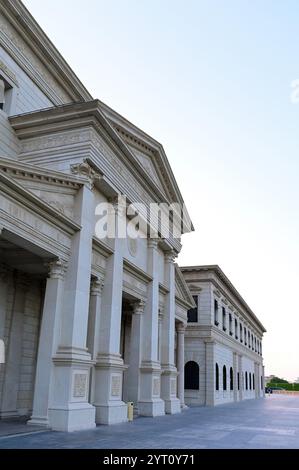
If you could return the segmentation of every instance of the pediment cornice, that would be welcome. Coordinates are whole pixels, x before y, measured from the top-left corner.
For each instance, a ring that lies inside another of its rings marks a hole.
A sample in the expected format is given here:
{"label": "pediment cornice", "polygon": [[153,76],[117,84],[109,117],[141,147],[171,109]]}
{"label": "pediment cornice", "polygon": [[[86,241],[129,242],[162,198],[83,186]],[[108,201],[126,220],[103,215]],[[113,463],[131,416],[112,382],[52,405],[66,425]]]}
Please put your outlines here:
{"label": "pediment cornice", "polygon": [[[44,32],[21,1],[17,0],[0,0],[0,12],[6,20],[7,24],[3,24],[1,28],[1,37],[3,45],[22,68],[54,104],[58,105],[66,101],[90,100],[92,97]],[[11,25],[13,29],[7,26]]]}
{"label": "pediment cornice", "polygon": [[84,178],[79,178],[70,176],[64,173],[45,169],[36,167],[36,166],[27,164],[23,164],[17,161],[0,158],[0,170],[11,178],[21,180],[23,179],[30,180],[37,182],[63,186],[73,190],[78,190],[84,184],[85,180]]}
{"label": "pediment cornice", "polygon": [[194,301],[190,291],[185,280],[181,271],[179,267],[176,263],[175,266],[175,273],[176,291],[176,295],[177,299],[181,301],[184,305],[185,307],[190,308],[194,308],[196,305]]}

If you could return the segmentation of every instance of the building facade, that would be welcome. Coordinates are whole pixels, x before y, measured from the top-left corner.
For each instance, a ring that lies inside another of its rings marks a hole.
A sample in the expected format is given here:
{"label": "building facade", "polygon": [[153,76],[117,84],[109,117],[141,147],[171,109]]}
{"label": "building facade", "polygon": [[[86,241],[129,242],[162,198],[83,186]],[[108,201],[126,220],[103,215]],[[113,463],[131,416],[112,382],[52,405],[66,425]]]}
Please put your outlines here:
{"label": "building facade", "polygon": [[[0,292],[0,337],[5,343],[5,364],[0,366],[0,417],[4,419],[22,416],[30,416],[30,423],[67,431],[92,428],[98,423],[110,424],[127,421],[127,402],[134,402],[135,414],[153,416],[180,412],[184,404],[184,331],[187,320],[187,310],[193,306],[193,300],[175,260],[181,249],[180,238],[162,237],[147,215],[150,204],[176,204],[183,208],[183,200],[163,148],[158,142],[98,100],[94,100],[19,0],[0,0]],[[127,209],[142,203],[142,237],[120,236],[122,223],[128,226],[133,216]],[[101,207],[107,203],[107,218],[116,231],[117,237],[98,237]],[[185,212],[184,232],[192,230],[192,225]],[[125,204],[120,195],[127,197]]]}
{"label": "building facade", "polygon": [[188,311],[188,321],[185,340],[185,403],[191,405],[206,405],[210,406],[247,399],[259,398],[264,396],[264,370],[262,352],[262,339],[266,330],[221,269],[217,266],[181,267],[186,282],[194,299],[196,306]]}

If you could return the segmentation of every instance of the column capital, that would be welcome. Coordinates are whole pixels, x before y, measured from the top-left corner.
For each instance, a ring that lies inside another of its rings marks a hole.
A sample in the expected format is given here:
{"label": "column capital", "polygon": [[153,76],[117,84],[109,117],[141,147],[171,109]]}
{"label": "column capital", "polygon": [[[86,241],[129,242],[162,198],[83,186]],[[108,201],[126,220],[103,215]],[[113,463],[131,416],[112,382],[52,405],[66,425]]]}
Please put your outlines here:
{"label": "column capital", "polygon": [[158,247],[159,239],[155,238],[149,238],[148,241],[148,248],[151,249],[157,249]]}
{"label": "column capital", "polygon": [[177,254],[174,250],[170,250],[166,252],[165,253],[165,262],[170,264],[175,262],[176,256],[177,258]]}
{"label": "column capital", "polygon": [[185,334],[186,328],[187,325],[183,323],[179,323],[176,329],[177,333],[180,334]]}
{"label": "column capital", "polygon": [[144,313],[145,303],[143,300],[138,300],[140,301],[135,302],[133,306],[133,309],[134,315],[142,315]]}
{"label": "column capital", "polygon": [[47,263],[45,264],[48,268],[48,278],[53,279],[59,279],[63,280],[65,276],[67,269],[67,263],[59,259],[58,260],[54,260]]}
{"label": "column capital", "polygon": [[91,281],[90,295],[95,296],[101,296],[103,291],[104,283],[102,279],[98,278],[93,278]]}
{"label": "column capital", "polygon": [[82,162],[75,164],[71,165],[71,172],[76,175],[87,178],[89,184],[88,185],[91,190],[94,188],[95,183],[101,179],[102,175],[94,170],[87,161],[86,159]]}

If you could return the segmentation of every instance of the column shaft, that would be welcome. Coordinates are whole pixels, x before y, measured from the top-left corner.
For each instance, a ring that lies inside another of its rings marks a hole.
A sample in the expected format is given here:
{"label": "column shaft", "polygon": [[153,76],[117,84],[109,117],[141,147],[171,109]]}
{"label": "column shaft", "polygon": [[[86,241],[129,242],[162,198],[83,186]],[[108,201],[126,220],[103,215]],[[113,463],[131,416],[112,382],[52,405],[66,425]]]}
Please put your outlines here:
{"label": "column shaft", "polygon": [[186,405],[185,406],[184,385],[184,368],[185,364],[184,355],[185,331],[185,325],[182,324],[178,326],[177,333],[177,358],[178,380],[178,397],[180,401],[181,406],[183,409]]}
{"label": "column shaft", "polygon": [[[206,360],[205,364],[206,370],[206,406],[214,406],[215,404],[216,385],[215,360],[215,345],[213,341],[206,341],[205,346],[205,352]],[[219,380],[220,383],[220,377]]]}
{"label": "column shaft", "polygon": [[82,228],[73,236],[71,254],[65,279],[65,286],[63,299],[60,344],[54,358],[55,367],[54,371],[53,394],[49,411],[50,426],[55,430],[64,431],[70,431],[88,429],[95,427],[95,408],[89,404],[89,385],[91,362],[91,357],[87,350],[87,336],[90,290],[92,254],[92,242],[94,231],[94,199],[92,189],[86,185],[81,188],[76,197],[75,206],[75,218]]}
{"label": "column shaft", "polygon": [[166,297],[165,312],[163,319],[162,332],[162,359],[161,396],[165,403],[165,412],[172,414],[177,413],[181,411],[180,401],[177,397],[177,370],[174,364],[174,353],[175,331],[175,276],[174,253],[171,251],[165,255],[165,280],[169,291]]}
{"label": "column shaft", "polygon": [[120,232],[125,220],[125,206],[113,204],[110,208],[109,217],[115,221],[114,253],[107,260],[105,277],[102,298],[100,328],[98,345],[98,352],[96,360],[94,402],[96,409],[96,422],[103,424],[113,424],[127,421],[127,405],[122,401],[123,379],[123,373],[126,368],[123,359],[120,354],[120,339],[121,329],[122,307],[123,273],[123,256],[125,239]]}
{"label": "column shaft", "polygon": [[47,280],[44,302],[41,324],[38,353],[33,405],[33,411],[31,419],[28,423],[32,424],[50,426],[48,414],[51,388],[53,385],[53,357],[58,348],[61,319],[61,313],[64,288],[64,277],[66,269],[66,265],[60,261],[49,262],[49,276]]}
{"label": "column shaft", "polygon": [[147,255],[148,259],[147,268],[148,273],[152,276],[152,280],[148,286],[148,293],[143,321],[142,352],[141,372],[140,381],[140,392],[138,408],[140,415],[149,416],[156,416],[164,414],[164,403],[161,399],[160,395],[161,391],[161,370],[159,352],[161,345],[161,335],[159,338],[159,264],[158,241],[154,239],[148,239],[148,251]]}

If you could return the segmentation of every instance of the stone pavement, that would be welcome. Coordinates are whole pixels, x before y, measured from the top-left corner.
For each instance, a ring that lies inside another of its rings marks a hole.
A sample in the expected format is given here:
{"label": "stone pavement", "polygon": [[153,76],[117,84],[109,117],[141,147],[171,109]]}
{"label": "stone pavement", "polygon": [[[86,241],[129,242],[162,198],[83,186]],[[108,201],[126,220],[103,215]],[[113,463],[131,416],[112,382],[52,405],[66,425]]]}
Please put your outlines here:
{"label": "stone pavement", "polygon": [[85,449],[168,449],[175,448],[184,449],[247,448],[251,449],[266,448],[299,448],[299,397],[292,396],[273,395],[259,400],[249,400],[234,404],[221,405],[215,408],[197,407],[187,409],[182,414],[155,418],[138,418],[132,423],[110,426],[99,426],[95,430],[70,433],[53,432],[49,431],[6,437],[0,437],[0,448],[7,449],[27,448],[32,449],[44,448]]}

